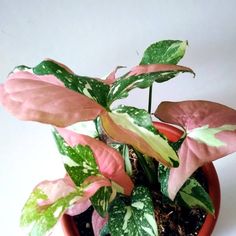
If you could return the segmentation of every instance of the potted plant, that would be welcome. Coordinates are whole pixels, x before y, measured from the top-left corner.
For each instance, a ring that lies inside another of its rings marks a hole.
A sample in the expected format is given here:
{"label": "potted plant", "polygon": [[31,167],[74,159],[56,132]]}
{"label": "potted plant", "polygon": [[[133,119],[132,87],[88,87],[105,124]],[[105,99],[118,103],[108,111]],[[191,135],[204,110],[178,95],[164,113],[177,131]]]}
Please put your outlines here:
{"label": "potted plant", "polygon": [[[158,123],[151,120],[151,102],[152,84],[166,82],[182,72],[194,73],[191,69],[177,64],[184,55],[187,45],[187,41],[165,40],[153,44],[147,48],[139,65],[117,78],[116,74],[117,68],[103,80],[74,74],[69,68],[57,62],[47,59],[34,67],[18,66],[10,73],[6,82],[0,86],[0,103],[16,117],[23,120],[31,120],[53,125],[54,129],[53,133],[67,173],[65,177],[52,181],[43,181],[34,188],[22,211],[21,226],[30,226],[30,235],[48,235],[58,221],[64,215],[92,215],[85,225],[88,229],[92,221],[94,235],[197,235],[209,235],[213,228],[207,229],[205,225],[200,229],[204,221],[208,222],[217,217],[219,208],[219,186],[213,164],[207,164],[236,150],[236,111],[218,103],[203,101],[162,102],[153,114],[158,118]],[[119,106],[115,108],[112,105],[114,101],[127,97],[130,90],[136,88],[149,88],[149,111],[129,106]],[[180,221],[191,223],[191,216],[196,224],[188,234]],[[64,225],[68,223],[68,218],[64,217]],[[174,214],[177,222],[170,220]],[[87,231],[79,235],[90,235]],[[212,189],[212,185],[217,186],[216,190]],[[188,218],[182,219],[182,213]],[[165,218],[168,223],[163,223]],[[168,229],[163,227],[168,224]],[[160,211],[163,205],[164,210]]]}

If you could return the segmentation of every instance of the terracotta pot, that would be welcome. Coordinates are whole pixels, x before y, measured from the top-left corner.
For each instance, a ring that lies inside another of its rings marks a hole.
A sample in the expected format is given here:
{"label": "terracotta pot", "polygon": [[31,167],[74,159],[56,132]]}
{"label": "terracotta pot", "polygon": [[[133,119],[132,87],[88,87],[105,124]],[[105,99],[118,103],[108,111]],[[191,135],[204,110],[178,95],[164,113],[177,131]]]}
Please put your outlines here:
{"label": "terracotta pot", "polygon": [[[214,165],[211,163],[206,163],[202,168],[202,170],[207,180],[208,184],[208,188],[209,194],[213,202],[215,209],[215,216],[208,214],[202,227],[199,232],[198,236],[206,236],[211,235],[215,226],[216,222],[218,218],[220,206],[220,200],[221,196],[220,191],[220,187],[218,178]],[[165,134],[167,138],[171,141],[176,141],[182,136],[183,132],[179,129],[170,125],[161,123],[159,122],[153,122],[154,126],[161,132]],[[61,221],[62,226],[65,236],[79,236],[79,233],[76,225],[73,219],[74,218],[70,216],[65,214],[62,218]]]}

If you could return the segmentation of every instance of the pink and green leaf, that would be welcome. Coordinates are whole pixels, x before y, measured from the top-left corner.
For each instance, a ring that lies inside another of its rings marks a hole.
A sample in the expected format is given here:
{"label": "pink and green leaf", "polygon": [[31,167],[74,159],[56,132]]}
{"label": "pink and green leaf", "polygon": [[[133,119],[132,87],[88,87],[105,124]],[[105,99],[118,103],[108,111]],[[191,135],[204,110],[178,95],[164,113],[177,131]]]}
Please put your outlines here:
{"label": "pink and green leaf", "polygon": [[94,101],[87,97],[62,86],[53,76],[47,76],[39,77],[27,72],[20,71],[10,74],[10,78],[1,86],[0,93],[0,102],[8,111],[18,118],[24,120],[29,120],[52,124],[60,127],[64,127],[80,121],[92,120],[96,118],[99,114],[105,110],[105,109]]}
{"label": "pink and green leaf", "polygon": [[54,61],[50,59],[46,59],[34,67],[31,68],[23,66],[17,67],[15,68],[22,71],[29,71],[34,74],[38,76],[42,76],[51,75],[55,77],[65,85],[69,89],[79,93],[90,98],[98,103],[104,107],[107,107],[106,100],[107,102],[107,97],[109,90],[109,86],[101,80],[94,78],[84,76],[80,76],[75,74],[69,69],[62,64],[58,62]]}
{"label": "pink and green leaf", "polygon": [[138,109],[133,107],[122,106],[108,113],[104,113],[101,117],[102,125],[106,133],[113,139],[119,142],[124,143],[131,145],[136,149],[142,153],[146,155],[154,158],[164,164],[170,167],[174,166],[174,167],[178,166],[178,157],[176,153],[173,148],[169,145],[168,140],[161,134],[156,130],[152,123],[150,115],[146,111],[142,109]]}
{"label": "pink and green leaf", "polygon": [[205,163],[213,161],[236,151],[235,141],[236,143],[236,111],[233,109],[217,103],[205,101],[186,101],[182,102],[164,102],[160,104],[155,113],[156,116],[163,121],[177,125],[178,125],[184,128],[186,132],[186,137],[178,152],[180,159],[180,167],[173,169],[171,169],[168,184],[168,189],[169,197],[173,200],[181,187],[197,168],[201,166]]}
{"label": "pink and green leaf", "polygon": [[123,98],[128,96],[128,91],[136,87],[141,88],[146,88],[151,86],[154,81],[159,82],[163,82],[168,80],[176,76],[180,72],[189,72],[193,73],[191,69],[184,67],[179,66],[175,66],[180,60],[184,56],[187,45],[187,41],[171,40],[164,40],[159,42],[155,43],[148,47],[145,51],[142,59],[139,66],[134,67],[129,73],[123,76],[116,81],[116,83],[113,79],[114,83],[111,87],[108,98],[109,102],[111,103],[115,100]]}
{"label": "pink and green leaf", "polygon": [[119,152],[108,146],[104,143],[100,141],[85,135],[75,133],[69,130],[65,129],[58,128],[57,131],[63,138],[68,145],[73,148],[78,145],[88,145],[91,149],[93,153],[95,159],[100,173],[105,177],[115,182],[122,187],[124,193],[129,195],[133,188],[133,183],[128,175],[125,171],[124,165],[124,161],[122,157]]}
{"label": "pink and green leaf", "polygon": [[45,181],[37,185],[27,201],[22,211],[21,222],[21,227],[30,227],[30,235],[34,235],[41,236],[50,235],[51,231],[58,221],[62,215],[68,209],[74,204],[77,203],[77,204],[85,201],[96,193],[101,187],[110,185],[110,181],[100,177],[98,178],[87,179],[84,183],[83,187],[79,188],[72,185],[72,182],[68,181],[68,179],[61,179],[54,181]]}
{"label": "pink and green leaf", "polygon": [[156,81],[158,82],[159,77],[163,80],[163,76],[168,72],[176,73],[177,72],[186,72],[195,73],[189,68],[185,67],[176,65],[166,64],[150,64],[148,65],[140,65],[133,68],[131,70],[128,74],[122,77],[118,80],[113,83],[109,92],[108,96],[108,100],[109,104],[118,99],[123,98],[128,96],[128,92],[133,89],[136,88],[140,88],[144,89],[149,87]]}

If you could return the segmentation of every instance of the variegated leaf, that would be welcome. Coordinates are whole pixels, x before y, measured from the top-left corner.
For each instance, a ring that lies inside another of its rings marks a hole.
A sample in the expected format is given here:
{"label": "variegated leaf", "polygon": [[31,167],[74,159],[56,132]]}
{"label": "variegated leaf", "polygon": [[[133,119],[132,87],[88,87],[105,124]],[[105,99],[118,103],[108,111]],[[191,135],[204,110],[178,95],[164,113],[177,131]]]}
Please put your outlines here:
{"label": "variegated leaf", "polygon": [[158,167],[158,180],[160,184],[160,189],[163,195],[166,195],[164,196],[169,197],[168,192],[168,183],[170,168],[167,167],[161,164],[159,164]]}
{"label": "variegated leaf", "polygon": [[199,207],[203,209],[207,212],[211,214],[215,214],[213,213],[215,212],[213,204],[209,195],[197,180],[193,178],[189,178],[182,187],[178,193],[176,199],[177,197],[177,201],[181,201],[190,208]]}
{"label": "variegated leaf", "polygon": [[74,132],[79,134],[83,134],[89,136],[93,138],[97,138],[99,134],[98,135],[98,131],[96,127],[96,121],[92,120],[93,121],[84,121],[78,122],[66,128]]}
{"label": "variegated leaf", "polygon": [[145,51],[142,59],[140,63],[141,64],[156,64],[160,63],[165,64],[177,64],[183,57],[184,56],[187,45],[187,41],[173,40],[164,40],[155,43],[149,46]]}
{"label": "variegated leaf", "polygon": [[111,235],[116,236],[124,235],[125,236],[157,236],[158,234],[156,220],[155,222],[154,210],[152,200],[149,191],[146,187],[140,186],[134,189],[131,199],[127,199],[120,197],[114,200],[109,210],[109,214],[108,225]]}
{"label": "variegated leaf", "polygon": [[131,145],[142,153],[154,158],[159,161],[163,163],[164,165],[178,167],[178,157],[176,153],[173,149],[169,144],[166,138],[158,132],[152,124],[151,117],[145,110],[132,107],[124,106],[120,106],[119,108],[109,113],[104,113],[101,117],[102,124],[104,129],[109,136],[113,139],[122,143],[130,144]]}
{"label": "variegated leaf", "polygon": [[76,186],[80,186],[84,181],[87,178],[91,176],[97,176],[100,174],[99,171],[97,164],[92,151],[89,146],[83,146],[79,144],[73,147],[69,146],[61,136],[56,132],[54,132],[54,136],[59,150],[62,155],[63,160],[65,168],[67,172],[70,176],[73,181],[76,185]]}
{"label": "variegated leaf", "polygon": [[213,161],[236,151],[236,111],[233,109],[217,103],[205,101],[186,101],[182,102],[164,102],[160,104],[155,113],[158,118],[166,122],[181,126],[185,129],[187,135],[178,152],[180,159],[180,167],[170,170],[170,175],[168,183],[168,192],[171,199],[175,199],[174,198],[181,187],[197,168],[208,162]]}
{"label": "variegated leaf", "polygon": [[[213,204],[209,195],[206,191],[197,180],[193,178],[189,178],[181,188],[178,193],[176,197],[176,200],[178,204],[183,204],[191,208],[197,207],[201,208],[205,210],[210,214],[214,214],[214,208]],[[168,182],[170,171],[170,169],[162,165],[158,165],[158,175],[162,194],[163,194],[167,197],[169,197],[168,192]]]}
{"label": "variegated leaf", "polygon": [[90,199],[93,206],[98,213],[101,217],[105,217],[107,213],[109,204],[112,191],[111,187],[102,187],[90,198],[92,199]]}
{"label": "variegated leaf", "polygon": [[128,92],[133,89],[136,88],[142,88],[142,89],[150,87],[153,83],[154,81],[158,81],[158,77],[161,80],[158,82],[162,82],[165,80],[162,78],[169,78],[169,77],[168,73],[187,72],[194,73],[190,68],[182,66],[167,64],[150,64],[148,65],[140,65],[133,68],[131,70],[128,74],[123,76],[112,84],[110,91],[108,95],[108,103],[109,105],[114,101],[128,96]]}
{"label": "variegated leaf", "polygon": [[[35,236],[39,236],[50,235],[52,229],[55,225],[59,219],[69,206],[74,202],[78,201],[83,195],[83,191],[74,188],[69,185],[67,186],[64,180],[60,179],[60,180],[52,182],[48,181],[38,185],[31,194],[22,211],[21,222],[21,227],[26,227],[31,226],[30,235]],[[59,187],[60,194],[52,201],[48,195],[55,194],[54,192],[55,188],[57,191]],[[49,184],[51,188],[46,191],[44,189]],[[44,206],[44,202],[50,202],[52,203]],[[62,183],[64,187],[62,189]]]}
{"label": "variegated leaf", "polygon": [[31,194],[24,207],[22,211],[21,222],[21,227],[29,227],[30,232],[29,235],[34,236],[43,236],[50,235],[51,231],[62,215],[69,207],[76,203],[80,203],[85,201],[96,193],[101,187],[110,185],[110,182],[104,178],[100,177],[86,179],[82,187],[81,188],[77,188],[70,179],[66,178],[53,181],[44,181],[36,186],[34,190]]}
{"label": "variegated leaf", "polygon": [[56,126],[64,127],[80,121],[94,120],[101,112],[105,110],[102,106],[89,98],[83,95],[64,87],[63,84],[52,75],[42,76],[41,77],[26,71],[19,71],[9,75],[9,79],[4,84],[0,86],[0,102],[8,111],[18,118],[24,120],[28,120],[39,121],[39,122],[52,124]]}
{"label": "variegated leaf", "polygon": [[24,71],[28,71],[39,76],[52,75],[56,77],[59,80],[64,83],[65,86],[70,89],[80,93],[90,98],[98,103],[104,107],[106,107],[106,100],[109,90],[109,85],[108,85],[97,79],[84,76],[79,76],[75,74],[69,69],[60,63],[57,62],[49,59],[43,61],[34,67],[31,68],[26,66],[20,66],[16,67],[16,70]]}
{"label": "variegated leaf", "polygon": [[[163,82],[168,80],[176,76],[180,72],[188,71],[193,72],[185,67],[177,67],[171,67],[170,64],[174,65],[178,63],[180,59],[184,56],[187,45],[187,41],[171,40],[164,40],[155,43],[148,47],[145,51],[142,59],[139,65],[149,65],[147,66],[140,66],[133,68],[129,74],[123,76],[112,85],[111,90],[109,94],[108,100],[111,102],[118,99],[123,98],[128,96],[128,91],[136,87],[141,88],[146,88],[152,85],[154,81],[159,82]],[[169,65],[159,65],[159,67],[151,71],[147,69],[152,64],[169,64]],[[136,74],[131,73],[135,70]],[[137,76],[137,71],[140,73]],[[143,69],[146,68],[146,70]]]}
{"label": "variegated leaf", "polygon": [[58,128],[57,131],[63,138],[70,147],[78,146],[78,144],[83,145],[88,145],[91,149],[99,169],[99,173],[100,173],[105,177],[115,182],[125,194],[130,194],[133,188],[133,183],[128,175],[125,171],[124,166],[124,161],[121,155],[115,150],[104,143],[88,136],[75,133],[69,130],[65,129]]}

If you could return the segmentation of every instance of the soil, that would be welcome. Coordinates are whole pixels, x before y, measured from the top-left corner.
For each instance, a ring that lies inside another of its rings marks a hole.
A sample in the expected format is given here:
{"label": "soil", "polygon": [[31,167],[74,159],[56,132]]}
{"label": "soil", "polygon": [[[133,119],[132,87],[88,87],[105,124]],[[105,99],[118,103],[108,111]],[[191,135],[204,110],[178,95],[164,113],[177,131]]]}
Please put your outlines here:
{"label": "soil", "polygon": [[[159,184],[154,186],[149,186],[152,195],[155,212],[155,216],[158,226],[159,236],[196,236],[205,220],[207,214],[204,210],[197,208],[190,209],[184,206],[180,206],[173,202],[168,199],[160,193],[160,188]],[[91,223],[91,216],[93,211],[93,207],[91,207],[86,211],[79,215],[74,217],[80,233],[80,236],[94,236]],[[143,171],[136,158],[133,152],[132,155],[132,164],[135,174],[132,179],[136,185],[147,185],[147,181],[148,182],[143,173]],[[208,187],[201,169],[200,169],[195,172],[194,176],[201,184],[207,191]]]}

